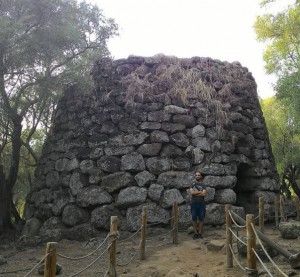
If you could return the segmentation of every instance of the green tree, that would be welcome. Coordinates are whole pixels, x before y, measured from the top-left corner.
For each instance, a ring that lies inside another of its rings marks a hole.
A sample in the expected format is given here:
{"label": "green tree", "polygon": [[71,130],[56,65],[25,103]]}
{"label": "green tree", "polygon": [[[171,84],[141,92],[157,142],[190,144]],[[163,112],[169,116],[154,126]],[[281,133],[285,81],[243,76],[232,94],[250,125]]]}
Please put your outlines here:
{"label": "green tree", "polygon": [[77,83],[88,88],[90,84],[89,73],[92,62],[101,57],[109,55],[107,47],[107,40],[117,34],[117,26],[112,19],[105,18],[99,8],[83,1],[79,3],[75,0],[1,0],[0,5],[0,128],[1,133],[0,138],[0,233],[7,231],[11,226],[12,215],[16,221],[21,220],[13,201],[13,195],[14,187],[17,182],[20,170],[20,164],[26,163],[34,165],[38,157],[32,142],[35,137],[37,128],[44,130],[45,134],[40,135],[41,141],[49,129],[51,114],[62,91],[65,87]]}
{"label": "green tree", "polygon": [[[283,10],[274,14],[268,13],[261,16],[258,16],[254,25],[258,40],[266,44],[266,49],[264,52],[264,59],[266,66],[267,73],[274,74],[277,76],[278,80],[275,87],[276,89],[276,96],[285,101],[285,105],[289,106],[293,113],[294,118],[299,122],[300,116],[300,77],[300,10],[300,1],[295,1],[294,4],[288,6]],[[265,0],[261,2],[263,7],[267,7],[278,1],[270,0]]]}
{"label": "green tree", "polygon": [[[264,108],[265,117],[270,119],[267,122],[274,154],[276,158],[278,170],[282,178],[282,187],[287,195],[291,187],[297,195],[300,196],[299,186],[300,164],[299,154],[300,114],[300,34],[300,0],[295,0],[292,4],[288,5],[281,11],[274,13],[267,13],[261,16],[258,16],[254,25],[258,40],[266,44],[266,49],[264,53],[264,59],[266,66],[267,73],[276,75],[277,80],[275,87],[277,100],[267,101],[263,104],[269,108]],[[261,5],[268,8],[280,0],[262,0]]]}
{"label": "green tree", "polygon": [[282,184],[281,190],[289,199],[291,196],[291,192],[293,192],[300,197],[299,179],[300,177],[300,137],[299,133],[295,132],[297,128],[293,115],[285,104],[281,101],[274,97],[260,101],[268,130],[273,152],[276,162],[277,170],[281,178]]}
{"label": "green tree", "polygon": [[[296,3],[293,5],[289,5],[286,9],[275,14],[268,13],[257,17],[254,26],[258,40],[267,44],[264,54],[264,60],[266,63],[266,68],[268,73],[274,73],[279,75],[294,71],[298,69],[298,62],[300,57],[299,48],[299,42],[300,36],[299,32],[300,22],[300,6]],[[266,3],[262,6],[271,5],[270,3]],[[267,1],[271,3],[276,1]]]}

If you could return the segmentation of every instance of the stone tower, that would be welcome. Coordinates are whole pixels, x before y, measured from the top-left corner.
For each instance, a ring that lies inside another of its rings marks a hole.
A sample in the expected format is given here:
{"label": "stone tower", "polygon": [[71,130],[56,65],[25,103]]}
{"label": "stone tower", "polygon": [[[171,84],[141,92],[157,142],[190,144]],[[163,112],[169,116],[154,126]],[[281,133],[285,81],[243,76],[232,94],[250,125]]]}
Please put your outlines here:
{"label": "stone tower", "polygon": [[97,62],[92,72],[96,88],[91,92],[79,91],[74,87],[68,89],[60,101],[56,111],[51,134],[47,139],[35,175],[35,185],[28,197],[25,212],[28,224],[36,223],[35,233],[48,237],[63,238],[79,238],[97,233],[99,229],[108,230],[111,215],[118,215],[120,229],[133,231],[139,229],[142,206],[147,206],[149,223],[167,224],[171,214],[171,208],[174,201],[179,203],[179,224],[186,225],[190,223],[189,200],[186,190],[193,181],[195,168],[200,170],[208,187],[206,224],[219,225],[224,223],[224,204],[232,204],[236,211],[257,214],[259,196],[264,196],[267,210],[279,189],[279,184],[267,131],[257,95],[257,87],[251,73],[237,62],[233,63],[198,57],[187,59],[158,55],[153,57],[141,57],[133,56],[120,60],[103,59]]}

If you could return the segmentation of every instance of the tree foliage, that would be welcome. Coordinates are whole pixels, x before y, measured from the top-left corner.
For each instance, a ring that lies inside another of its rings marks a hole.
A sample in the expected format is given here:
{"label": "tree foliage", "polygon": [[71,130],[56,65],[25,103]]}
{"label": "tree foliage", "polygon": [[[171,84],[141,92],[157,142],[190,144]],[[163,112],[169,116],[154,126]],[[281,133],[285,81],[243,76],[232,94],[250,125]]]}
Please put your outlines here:
{"label": "tree foliage", "polygon": [[[88,90],[91,83],[89,77],[90,67],[96,59],[108,55],[107,40],[117,34],[117,26],[112,19],[106,19],[99,8],[83,1],[79,3],[75,0],[1,0],[0,6],[0,135],[0,233],[8,228],[11,224],[11,214],[20,219],[15,209],[13,201],[13,189],[20,175],[20,165],[28,164],[34,165],[39,155],[34,148],[39,140],[43,140],[50,127],[50,118],[58,99],[65,87],[76,83],[84,87]],[[36,129],[44,130],[44,134],[40,131],[37,137]]]}
{"label": "tree foliage", "polygon": [[[300,164],[299,154],[300,114],[300,15],[300,1],[296,0],[291,4],[286,4],[286,7],[280,11],[275,13],[267,13],[257,17],[254,27],[257,35],[258,40],[266,44],[266,48],[264,54],[264,59],[267,72],[277,76],[277,81],[275,86],[276,92],[276,99],[267,100],[263,102],[264,110],[274,154],[276,158],[278,171],[282,177],[282,183],[285,194],[289,193],[289,188],[292,188],[297,195],[300,196],[298,184]],[[269,7],[280,0],[263,0],[261,3],[262,7]]]}
{"label": "tree foliage", "polygon": [[272,151],[275,157],[277,169],[282,181],[282,192],[286,194],[287,198],[291,196],[291,192],[293,192],[300,197],[300,176],[300,136],[298,132],[296,132],[297,127],[293,116],[286,105],[281,101],[273,97],[261,101],[261,105],[267,126],[272,147]]}
{"label": "tree foliage", "polygon": [[266,63],[266,68],[269,73],[274,73],[280,76],[289,73],[293,72],[298,69],[298,64],[300,56],[299,49],[299,43],[300,35],[299,31],[300,25],[300,6],[296,4],[292,6],[289,6],[287,9],[276,14],[267,14],[257,17],[254,27],[257,34],[258,40],[267,44],[264,54],[264,60]]}
{"label": "tree foliage", "polygon": [[261,105],[266,123],[267,124],[270,140],[272,144],[272,151],[276,159],[277,169],[280,174],[282,174],[284,170],[286,164],[291,163],[297,163],[300,159],[300,150],[298,154],[298,150],[300,149],[300,137],[295,131],[294,121],[292,117],[288,108],[281,102],[274,97],[268,98],[261,101]]}
{"label": "tree foliage", "polygon": [[[268,13],[257,17],[254,27],[259,41],[266,43],[266,49],[264,53],[264,59],[267,72],[271,74],[275,74],[278,78],[275,88],[276,88],[276,96],[284,101],[294,113],[295,118],[300,119],[300,99],[299,95],[300,91],[300,27],[300,1],[295,1],[294,4],[288,6],[283,10],[274,14]],[[269,0],[265,0],[261,2],[263,6],[267,6],[279,1]]]}

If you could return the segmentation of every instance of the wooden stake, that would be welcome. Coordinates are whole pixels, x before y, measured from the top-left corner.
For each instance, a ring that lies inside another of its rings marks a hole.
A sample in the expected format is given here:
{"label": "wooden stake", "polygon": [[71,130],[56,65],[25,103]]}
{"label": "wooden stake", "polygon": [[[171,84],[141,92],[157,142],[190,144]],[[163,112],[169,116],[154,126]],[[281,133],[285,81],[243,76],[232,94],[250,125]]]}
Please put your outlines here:
{"label": "wooden stake", "polygon": [[[295,254],[293,254],[283,248],[277,243],[270,239],[264,234],[262,233],[257,229],[256,228],[256,232],[260,239],[270,246],[272,248],[279,252],[282,255],[288,259],[291,266],[295,269],[300,268],[300,252]],[[234,219],[238,224],[243,225],[247,222],[246,221],[238,215],[232,211],[231,210],[231,214]]]}
{"label": "wooden stake", "polygon": [[140,252],[140,260],[144,260],[145,258],[145,250],[146,238],[147,220],[147,208],[144,206],[142,209],[142,224],[141,235]]}
{"label": "wooden stake", "polygon": [[231,233],[232,227],[232,221],[229,213],[231,208],[231,206],[230,204],[226,204],[225,207],[226,225],[226,246],[227,264],[227,268],[233,268],[233,255],[231,251],[232,247],[232,231]]}
{"label": "wooden stake", "polygon": [[262,233],[264,233],[264,213],[265,215],[264,206],[264,199],[265,198],[261,197],[259,199],[259,228]]}
{"label": "wooden stake", "polygon": [[277,194],[274,198],[274,202],[275,218],[275,227],[277,228],[279,224],[279,209],[278,196]]}
{"label": "wooden stake", "polygon": [[55,242],[48,242],[46,248],[46,254],[48,254],[49,255],[45,258],[44,277],[55,277],[56,275],[56,270],[57,252],[57,243]]}
{"label": "wooden stake", "polygon": [[173,242],[174,244],[178,244],[178,204],[179,203],[175,202],[173,204],[173,211],[172,209],[173,219],[172,225],[173,233]]}
{"label": "wooden stake", "polygon": [[285,206],[284,196],[282,195],[280,195],[280,217],[282,222],[286,221],[285,218],[285,213],[284,204]]}
{"label": "wooden stake", "polygon": [[256,241],[255,234],[252,228],[251,223],[255,226],[255,222],[254,215],[252,214],[247,214],[246,217],[246,223],[247,243],[247,267],[252,271],[253,271],[257,270],[256,265],[256,257],[254,252],[252,249],[256,250]]}
{"label": "wooden stake", "polygon": [[117,276],[116,271],[116,240],[118,232],[117,231],[117,224],[118,220],[117,216],[111,216],[110,232],[109,243],[111,245],[109,249],[109,263],[110,263],[109,267],[108,276],[112,277],[116,277]]}

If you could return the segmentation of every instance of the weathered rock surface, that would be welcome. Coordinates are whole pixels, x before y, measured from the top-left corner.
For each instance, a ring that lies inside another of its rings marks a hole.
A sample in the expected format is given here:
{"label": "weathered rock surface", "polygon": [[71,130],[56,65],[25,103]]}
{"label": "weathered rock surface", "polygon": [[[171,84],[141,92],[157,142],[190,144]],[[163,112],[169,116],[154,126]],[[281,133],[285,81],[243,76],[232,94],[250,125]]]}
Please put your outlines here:
{"label": "weathered rock surface", "polygon": [[293,221],[284,222],[280,222],[279,226],[279,230],[281,234],[282,238],[289,239],[295,239],[299,237],[300,237],[300,222],[291,220]]}
{"label": "weathered rock surface", "polygon": [[231,63],[205,58],[180,59],[159,55],[150,58],[136,57],[120,60],[103,59],[97,62],[91,72],[96,86],[92,92],[84,92],[72,87],[67,90],[58,104],[51,133],[45,143],[35,174],[35,183],[27,198],[25,212],[27,222],[24,229],[24,240],[31,236],[42,235],[55,238],[77,238],[94,234],[98,229],[109,230],[111,215],[118,215],[118,228],[131,231],[140,229],[142,207],[146,206],[148,210],[148,223],[169,224],[172,206],[175,201],[179,203],[179,223],[184,226],[190,225],[190,214],[189,197],[186,190],[194,181],[194,172],[197,168],[202,172],[208,193],[206,197],[207,207],[206,224],[221,225],[225,222],[224,204],[232,204],[239,214],[257,211],[259,197],[265,197],[267,212],[279,190],[279,184],[267,131],[257,96],[255,81],[248,69],[237,63]]}

